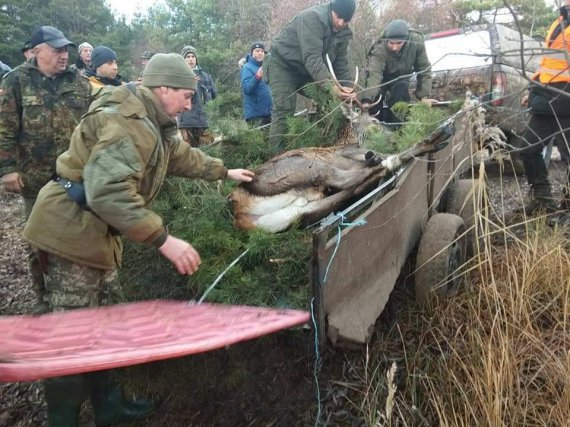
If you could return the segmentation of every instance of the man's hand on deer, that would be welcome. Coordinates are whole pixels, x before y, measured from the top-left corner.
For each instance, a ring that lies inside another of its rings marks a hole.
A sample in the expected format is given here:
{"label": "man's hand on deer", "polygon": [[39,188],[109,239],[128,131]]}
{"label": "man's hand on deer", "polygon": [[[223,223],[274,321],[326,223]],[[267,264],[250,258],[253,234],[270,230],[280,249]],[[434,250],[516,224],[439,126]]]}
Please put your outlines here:
{"label": "man's hand on deer", "polygon": [[439,103],[439,101],[438,100],[425,97],[421,99],[421,102],[429,106],[432,106]]}
{"label": "man's hand on deer", "polygon": [[333,92],[336,97],[344,101],[354,101],[356,98],[356,93],[355,93],[353,88],[350,88],[338,85],[334,85],[333,88]]}

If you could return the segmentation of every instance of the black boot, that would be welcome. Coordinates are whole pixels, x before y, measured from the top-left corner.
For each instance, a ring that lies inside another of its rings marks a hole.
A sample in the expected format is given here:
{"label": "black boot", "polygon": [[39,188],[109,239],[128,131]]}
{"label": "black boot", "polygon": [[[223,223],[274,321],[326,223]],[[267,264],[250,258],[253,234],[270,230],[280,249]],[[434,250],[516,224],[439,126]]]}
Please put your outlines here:
{"label": "black boot", "polygon": [[532,186],[532,199],[524,207],[515,209],[514,214],[524,214],[531,217],[539,215],[556,213],[559,209],[552,196],[550,184],[544,184],[542,185],[536,185]]}
{"label": "black boot", "polygon": [[141,399],[134,401],[130,401],[125,398],[122,388],[115,386],[110,379],[108,371],[100,371],[89,374],[90,382],[90,396],[94,411],[95,417],[95,422],[98,427],[110,426],[117,423],[137,420],[151,415],[154,410],[154,406],[150,400],[146,399]]}
{"label": "black boot", "polygon": [[49,427],[77,427],[79,422],[79,415],[81,407],[87,396],[87,389],[84,375],[72,375],[70,376],[60,377],[49,379],[44,382],[45,394],[47,405],[47,418]]}

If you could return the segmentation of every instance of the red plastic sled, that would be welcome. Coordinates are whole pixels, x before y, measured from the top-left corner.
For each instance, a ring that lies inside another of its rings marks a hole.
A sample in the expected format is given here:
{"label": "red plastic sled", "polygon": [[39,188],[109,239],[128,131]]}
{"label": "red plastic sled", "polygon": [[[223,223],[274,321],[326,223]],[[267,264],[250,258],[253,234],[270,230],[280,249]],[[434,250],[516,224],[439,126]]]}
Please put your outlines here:
{"label": "red plastic sled", "polygon": [[16,316],[0,317],[0,382],[26,381],[126,366],[205,352],[272,333],[308,322],[310,315],[305,311],[239,306],[227,306],[210,304],[192,305],[186,302],[150,301],[35,316]]}

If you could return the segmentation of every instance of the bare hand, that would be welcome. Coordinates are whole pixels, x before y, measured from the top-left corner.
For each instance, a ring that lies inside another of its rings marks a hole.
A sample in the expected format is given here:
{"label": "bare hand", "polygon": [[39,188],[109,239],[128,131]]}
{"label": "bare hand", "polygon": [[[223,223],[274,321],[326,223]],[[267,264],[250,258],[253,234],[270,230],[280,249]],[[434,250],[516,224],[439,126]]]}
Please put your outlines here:
{"label": "bare hand", "polygon": [[521,98],[521,106],[523,107],[527,107],[528,105],[528,101],[529,97],[528,93]]}
{"label": "bare hand", "polygon": [[421,101],[423,103],[429,106],[433,106],[433,105],[438,103],[439,101],[435,99],[426,98],[422,98]]}
{"label": "bare hand", "polygon": [[246,169],[229,169],[228,172],[227,177],[236,181],[249,182],[251,182],[253,178],[255,175],[255,173]]}
{"label": "bare hand", "polygon": [[336,97],[344,101],[347,100],[352,100],[356,98],[356,94],[354,92],[352,88],[349,88],[335,85],[334,87],[333,85],[333,92]]}
{"label": "bare hand", "polygon": [[2,176],[1,180],[4,190],[8,192],[21,193],[24,186],[23,182],[18,172],[13,172]]}
{"label": "bare hand", "polygon": [[174,264],[177,270],[181,274],[191,275],[199,268],[201,261],[199,254],[192,245],[185,241],[169,235],[159,250],[161,254]]}
{"label": "bare hand", "polygon": [[255,75],[258,80],[260,80],[263,76],[263,67],[261,66],[258,70]]}

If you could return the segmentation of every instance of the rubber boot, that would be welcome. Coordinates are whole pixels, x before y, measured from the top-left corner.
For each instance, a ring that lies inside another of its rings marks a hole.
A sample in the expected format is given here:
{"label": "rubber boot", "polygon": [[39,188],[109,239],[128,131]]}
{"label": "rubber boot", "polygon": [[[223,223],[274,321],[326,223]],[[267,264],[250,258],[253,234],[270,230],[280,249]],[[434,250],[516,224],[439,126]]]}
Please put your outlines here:
{"label": "rubber boot", "polygon": [[44,382],[45,394],[47,405],[47,413],[48,427],[77,427],[79,424],[79,415],[82,403],[86,400],[87,396],[86,378],[82,375],[72,375],[70,376],[60,377],[49,379]]}
{"label": "rubber boot", "polygon": [[141,399],[134,401],[130,401],[125,398],[122,388],[114,385],[110,379],[108,371],[100,371],[89,374],[90,382],[90,387],[89,392],[95,415],[95,422],[98,427],[103,427],[112,425],[118,423],[132,421],[146,417],[152,414],[154,410],[154,406],[150,400],[146,399]]}
{"label": "rubber boot", "polygon": [[523,213],[529,216],[533,216],[543,214],[554,213],[558,211],[558,207],[553,198],[552,197],[550,185],[533,186],[533,197],[531,201],[522,208],[517,209],[513,212],[522,214]]}

